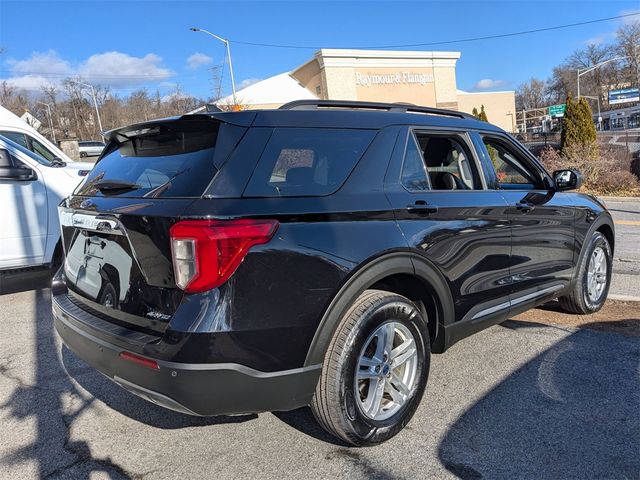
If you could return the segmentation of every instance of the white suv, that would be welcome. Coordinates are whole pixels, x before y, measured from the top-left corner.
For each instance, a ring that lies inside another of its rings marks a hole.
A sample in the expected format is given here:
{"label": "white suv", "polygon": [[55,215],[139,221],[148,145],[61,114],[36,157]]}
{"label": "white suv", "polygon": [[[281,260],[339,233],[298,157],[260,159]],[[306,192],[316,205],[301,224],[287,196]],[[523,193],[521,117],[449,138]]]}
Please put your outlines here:
{"label": "white suv", "polygon": [[99,156],[105,148],[105,144],[103,142],[95,141],[79,141],[78,144],[80,157],[84,158],[92,156]]}
{"label": "white suv", "polygon": [[0,271],[10,269],[51,264],[55,264],[61,251],[60,242],[60,230],[57,209],[59,203],[68,196],[93,166],[78,162],[65,162],[58,158],[50,161],[20,145],[0,135]]}

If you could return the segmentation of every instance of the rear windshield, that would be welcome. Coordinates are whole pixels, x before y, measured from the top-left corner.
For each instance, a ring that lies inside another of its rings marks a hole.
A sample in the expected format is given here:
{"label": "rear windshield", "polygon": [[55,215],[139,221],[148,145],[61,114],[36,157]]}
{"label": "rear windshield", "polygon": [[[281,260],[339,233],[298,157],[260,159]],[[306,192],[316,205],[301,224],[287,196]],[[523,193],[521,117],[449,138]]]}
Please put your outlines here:
{"label": "rear windshield", "polygon": [[107,148],[107,152],[91,171],[84,182],[76,190],[75,195],[94,196],[145,197],[152,198],[165,197],[200,197],[217,171],[213,163],[215,149],[219,128],[219,123],[210,122],[198,124],[185,122],[151,128],[129,134],[123,133],[130,138],[118,143],[110,143]]}
{"label": "rear windshield", "polygon": [[371,130],[312,128],[276,128],[270,138],[245,191],[244,196],[315,196],[331,194],[340,188],[371,142],[376,132]]}

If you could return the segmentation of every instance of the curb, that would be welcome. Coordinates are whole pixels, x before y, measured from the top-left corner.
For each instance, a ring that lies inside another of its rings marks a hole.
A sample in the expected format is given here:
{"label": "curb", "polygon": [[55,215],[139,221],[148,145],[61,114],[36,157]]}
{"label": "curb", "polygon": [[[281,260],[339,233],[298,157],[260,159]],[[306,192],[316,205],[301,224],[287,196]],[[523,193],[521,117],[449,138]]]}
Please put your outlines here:
{"label": "curb", "polygon": [[640,296],[621,295],[617,294],[609,294],[607,298],[607,299],[619,301],[634,302],[640,302]]}

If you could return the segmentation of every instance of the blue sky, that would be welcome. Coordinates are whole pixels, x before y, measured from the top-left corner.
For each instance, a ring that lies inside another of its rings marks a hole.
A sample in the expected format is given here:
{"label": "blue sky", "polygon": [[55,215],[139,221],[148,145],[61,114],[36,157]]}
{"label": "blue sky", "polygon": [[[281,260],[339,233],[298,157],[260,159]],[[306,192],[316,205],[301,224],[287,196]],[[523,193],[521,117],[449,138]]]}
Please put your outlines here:
{"label": "blue sky", "polygon": [[[198,1],[46,1],[0,1],[0,79],[9,79],[21,87],[36,88],[43,83],[55,83],[65,76],[81,74],[89,83],[110,85],[117,93],[126,94],[142,86],[167,94],[178,82],[187,93],[208,97],[214,88],[208,68],[224,61],[224,46],[203,33],[190,32],[188,27],[197,26],[232,40],[339,48],[431,42],[525,30],[608,17],[640,10],[640,1],[612,0],[588,1],[433,1],[411,2],[366,1],[361,2],[303,1],[292,2]],[[486,88],[496,90],[512,89],[530,77],[547,78],[553,67],[574,51],[590,42],[610,42],[622,19],[549,32],[421,49],[461,51],[462,55],[457,68],[458,89],[471,90]],[[311,58],[315,50],[265,48],[232,43],[233,65],[238,86],[290,70]],[[226,68],[224,91],[229,92],[229,76]]]}

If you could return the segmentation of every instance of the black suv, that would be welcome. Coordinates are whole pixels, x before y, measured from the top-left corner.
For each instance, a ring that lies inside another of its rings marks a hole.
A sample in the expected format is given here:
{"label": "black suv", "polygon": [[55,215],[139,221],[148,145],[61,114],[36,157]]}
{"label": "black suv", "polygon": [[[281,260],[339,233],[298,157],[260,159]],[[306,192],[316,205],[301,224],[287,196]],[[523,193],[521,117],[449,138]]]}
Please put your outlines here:
{"label": "black suv", "polygon": [[67,347],[130,392],[165,407],[197,416],[284,410],[310,405],[318,421],[331,433],[355,445],[370,445],[389,439],[407,424],[420,402],[427,380],[431,353],[440,353],[466,336],[557,297],[568,311],[587,314],[602,308],[611,278],[614,229],[611,216],[597,198],[565,191],[579,186],[579,173],[567,169],[549,175],[527,150],[502,130],[460,112],[403,105],[353,102],[299,101],[276,110],[194,114],[133,125],[108,132],[108,144],[90,175],[59,208],[66,259],[52,286],[55,326]]}

